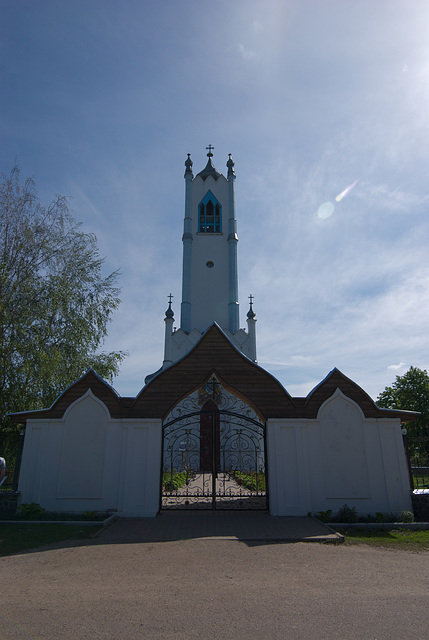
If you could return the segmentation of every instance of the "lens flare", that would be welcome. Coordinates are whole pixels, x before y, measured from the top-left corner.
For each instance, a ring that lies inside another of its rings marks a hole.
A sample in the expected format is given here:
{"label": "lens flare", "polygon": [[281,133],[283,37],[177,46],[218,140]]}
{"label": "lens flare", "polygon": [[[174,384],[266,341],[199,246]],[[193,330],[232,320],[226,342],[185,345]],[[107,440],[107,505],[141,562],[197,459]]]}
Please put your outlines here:
{"label": "lens flare", "polygon": [[340,202],[343,198],[347,196],[357,183],[358,183],[359,179],[357,179],[350,185],[339,194],[335,199],[338,202]]}
{"label": "lens flare", "polygon": [[319,206],[317,213],[319,217],[320,218],[325,219],[330,217],[333,213],[335,208],[332,202],[326,202]]}

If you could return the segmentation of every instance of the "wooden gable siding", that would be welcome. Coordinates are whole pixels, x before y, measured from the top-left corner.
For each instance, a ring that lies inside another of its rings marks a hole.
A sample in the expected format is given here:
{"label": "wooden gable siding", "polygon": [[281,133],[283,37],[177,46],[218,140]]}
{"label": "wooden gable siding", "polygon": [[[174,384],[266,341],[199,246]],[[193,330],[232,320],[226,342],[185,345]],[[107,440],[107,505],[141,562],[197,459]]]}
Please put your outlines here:
{"label": "wooden gable siding", "polygon": [[214,372],[231,393],[235,393],[252,406],[262,419],[275,418],[315,419],[322,404],[334,394],[337,388],[345,395],[358,404],[367,418],[398,418],[405,423],[417,419],[419,414],[414,412],[400,411],[379,408],[365,391],[335,368],[306,398],[292,398],[280,383],[269,373],[248,359],[235,348],[217,325],[213,325],[189,353],[184,358],[158,374],[140,393],[136,398],[120,398],[111,387],[94,372],[90,371],[65,391],[49,409],[18,413],[11,416],[13,422],[24,423],[29,419],[61,419],[68,407],[85,394],[89,390],[106,405],[112,418],[150,418],[163,419],[179,401],[204,384]]}
{"label": "wooden gable siding", "polygon": [[104,381],[93,371],[90,371],[67,389],[54,403],[51,408],[15,414],[11,416],[13,421],[22,423],[28,419],[35,418],[61,419],[68,407],[84,395],[90,389],[93,394],[105,404],[113,418],[123,417],[125,412],[120,399],[109,385]]}
{"label": "wooden gable siding", "polygon": [[176,404],[193,390],[204,384],[210,375],[215,372],[231,391],[235,390],[242,398],[250,402],[265,419],[269,417],[286,417],[295,414],[293,400],[279,382],[270,374],[241,354],[230,342],[217,325],[213,325],[190,352],[181,360],[159,374],[145,387],[137,397],[132,414],[144,417],[165,417]]}
{"label": "wooden gable siding", "polygon": [[384,409],[379,408],[372,399],[361,387],[341,373],[338,369],[334,369],[307,397],[302,412],[303,416],[312,419],[316,418],[321,405],[333,395],[338,388],[346,396],[355,402],[360,407],[366,418],[379,418],[394,417],[399,418],[403,421],[417,419],[407,412],[401,412]]}

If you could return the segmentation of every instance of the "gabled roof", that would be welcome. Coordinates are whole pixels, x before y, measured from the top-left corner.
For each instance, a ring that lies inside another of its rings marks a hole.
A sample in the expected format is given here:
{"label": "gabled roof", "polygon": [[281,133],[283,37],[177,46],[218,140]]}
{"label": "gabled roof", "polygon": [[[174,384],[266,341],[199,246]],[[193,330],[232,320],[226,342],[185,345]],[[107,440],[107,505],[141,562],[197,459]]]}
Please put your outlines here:
{"label": "gabled roof", "polygon": [[362,410],[366,418],[380,418],[393,417],[400,418],[402,422],[408,422],[417,419],[419,414],[411,411],[401,411],[389,409],[383,409],[377,406],[370,396],[358,385],[336,368],[334,368],[308,395],[305,399],[303,409],[304,417],[315,418],[322,404],[335,393],[337,388],[346,396],[356,402]]}
{"label": "gabled roof", "polygon": [[238,394],[252,403],[263,417],[286,417],[294,415],[294,401],[276,378],[248,358],[237,349],[218,325],[214,323],[203,335],[197,344],[180,360],[158,374],[144,387],[137,397],[133,409],[133,414],[143,417],[165,417],[177,402],[204,383],[212,373],[216,373],[231,391],[235,390]]}
{"label": "gabled roof", "polygon": [[120,417],[124,408],[129,402],[129,398],[121,398],[114,389],[93,370],[90,370],[64,391],[54,402],[50,408],[39,410],[16,413],[11,414],[11,419],[15,422],[24,422],[28,419],[33,418],[38,418],[61,419],[67,408],[80,397],[85,394],[88,389],[107,406],[112,417]]}
{"label": "gabled roof", "polygon": [[215,322],[203,335],[197,344],[180,360],[156,374],[135,398],[120,397],[110,385],[91,370],[64,391],[50,408],[11,414],[12,421],[22,423],[29,419],[61,419],[69,406],[89,390],[106,405],[112,418],[149,418],[164,419],[175,405],[183,398],[204,384],[212,374],[216,375],[228,389],[252,405],[263,419],[278,418],[315,419],[321,406],[338,389],[360,407],[366,418],[398,418],[405,423],[417,419],[419,414],[415,412],[379,408],[365,391],[336,368],[304,398],[292,398],[277,379],[238,350],[219,326]]}

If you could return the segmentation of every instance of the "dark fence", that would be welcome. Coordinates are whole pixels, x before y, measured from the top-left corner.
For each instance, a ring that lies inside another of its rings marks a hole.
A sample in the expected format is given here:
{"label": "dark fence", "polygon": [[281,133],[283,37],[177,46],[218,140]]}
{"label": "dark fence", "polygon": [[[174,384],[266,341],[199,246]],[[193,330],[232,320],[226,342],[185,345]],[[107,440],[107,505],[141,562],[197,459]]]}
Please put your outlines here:
{"label": "dark fence", "polygon": [[415,436],[408,439],[410,465],[411,469],[414,489],[429,489],[429,435],[423,435]]}

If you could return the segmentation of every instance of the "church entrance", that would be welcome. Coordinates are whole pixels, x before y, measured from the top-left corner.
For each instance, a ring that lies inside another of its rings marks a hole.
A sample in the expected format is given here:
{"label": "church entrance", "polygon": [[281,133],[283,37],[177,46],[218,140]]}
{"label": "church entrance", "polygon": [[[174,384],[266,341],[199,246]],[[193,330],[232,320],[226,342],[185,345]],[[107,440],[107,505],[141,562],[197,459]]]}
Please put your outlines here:
{"label": "church entrance", "polygon": [[179,415],[167,421],[163,427],[163,463],[161,509],[209,509],[216,510],[237,509],[266,510],[268,506],[267,501],[265,439],[265,425],[258,419],[243,413],[219,409],[214,400],[210,399],[205,402],[200,410]]}

